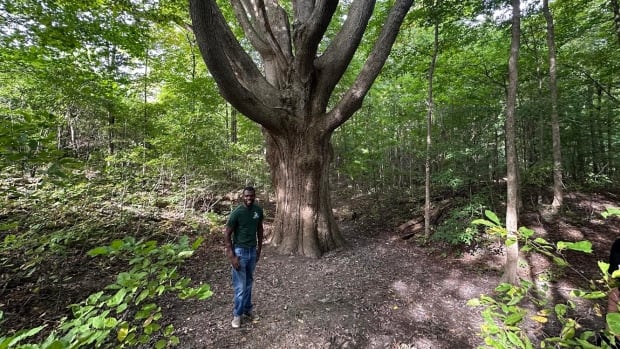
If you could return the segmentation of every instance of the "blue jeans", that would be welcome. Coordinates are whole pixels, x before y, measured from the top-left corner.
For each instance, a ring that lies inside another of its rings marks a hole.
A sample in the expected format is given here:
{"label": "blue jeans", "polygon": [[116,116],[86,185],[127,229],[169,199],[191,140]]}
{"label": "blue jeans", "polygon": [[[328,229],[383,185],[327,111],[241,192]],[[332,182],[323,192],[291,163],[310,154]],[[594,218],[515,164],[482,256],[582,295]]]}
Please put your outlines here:
{"label": "blue jeans", "polygon": [[250,248],[234,247],[234,254],[239,257],[240,265],[239,271],[232,268],[232,277],[234,292],[234,301],[233,316],[239,316],[251,313],[253,305],[252,304],[252,296],[253,276],[257,260],[256,251],[256,247]]}

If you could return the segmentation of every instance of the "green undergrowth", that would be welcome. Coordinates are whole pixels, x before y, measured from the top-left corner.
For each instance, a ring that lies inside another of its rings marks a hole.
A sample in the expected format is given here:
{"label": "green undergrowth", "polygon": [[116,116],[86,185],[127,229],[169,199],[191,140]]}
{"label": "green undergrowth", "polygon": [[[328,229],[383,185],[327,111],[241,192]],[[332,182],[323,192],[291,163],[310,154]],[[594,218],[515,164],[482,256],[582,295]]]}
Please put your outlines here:
{"label": "green undergrowth", "polygon": [[[222,224],[222,216],[212,212],[198,212],[179,200],[188,198],[177,190],[150,192],[127,183],[102,180],[76,182],[69,186],[59,186],[49,182],[34,186],[17,186],[4,197],[0,209],[0,342],[0,348],[51,348],[132,347],[141,346],[161,348],[179,344],[172,325],[162,323],[164,316],[160,302],[168,293],[183,299],[206,299],[212,294],[208,284],[197,285],[179,272],[181,266],[201,244],[208,243],[211,231]],[[158,206],[162,201],[168,204]],[[28,313],[22,313],[26,306]]]}
{"label": "green undergrowth", "polygon": [[467,199],[462,198],[456,199],[454,207],[449,211],[438,225],[432,237],[433,241],[444,242],[454,246],[469,248],[484,243],[487,239],[476,226],[471,226],[471,221],[475,218],[481,216],[488,207],[488,200],[487,195],[474,195]]}
{"label": "green undergrowth", "polygon": [[[479,308],[483,321],[479,334],[484,340],[483,348],[494,348],[498,349],[509,348],[607,348],[618,344],[615,336],[620,336],[620,313],[604,313],[606,326],[602,329],[588,327],[583,320],[582,312],[576,310],[578,301],[585,302],[589,308],[588,314],[601,314],[597,300],[606,299],[613,288],[619,285],[620,272],[616,271],[610,276],[607,272],[610,264],[599,261],[600,278],[592,278],[582,274],[570,264],[565,255],[567,251],[576,251],[582,253],[592,253],[592,243],[586,240],[573,242],[560,241],[552,243],[539,236],[535,236],[534,231],[522,226],[516,234],[516,239],[507,235],[507,231],[493,211],[485,211],[486,218],[474,220],[473,224],[485,227],[486,233],[504,239],[507,245],[518,243],[523,254],[538,253],[548,258],[557,268],[570,268],[588,282],[583,286],[576,286],[570,292],[570,298],[559,300],[548,296],[547,292],[551,286],[546,279],[526,280],[522,279],[515,285],[503,283],[497,286],[493,294],[485,295],[472,299],[467,304]],[[549,328],[558,328],[557,332],[547,331],[543,339],[533,338],[525,329],[525,325],[528,321],[538,323],[543,326],[553,321],[560,325]],[[602,214],[605,218],[609,216],[620,216],[620,209],[610,208]],[[536,314],[529,311],[528,305],[533,305],[537,310]]]}

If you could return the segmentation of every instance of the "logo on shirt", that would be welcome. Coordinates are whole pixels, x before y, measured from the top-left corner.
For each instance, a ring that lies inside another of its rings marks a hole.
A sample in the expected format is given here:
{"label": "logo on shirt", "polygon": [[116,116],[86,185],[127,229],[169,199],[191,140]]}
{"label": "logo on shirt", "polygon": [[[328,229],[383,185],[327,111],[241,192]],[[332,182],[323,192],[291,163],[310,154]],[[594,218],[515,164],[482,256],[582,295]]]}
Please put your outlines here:
{"label": "logo on shirt", "polygon": [[253,219],[259,219],[259,214],[256,212],[254,212]]}

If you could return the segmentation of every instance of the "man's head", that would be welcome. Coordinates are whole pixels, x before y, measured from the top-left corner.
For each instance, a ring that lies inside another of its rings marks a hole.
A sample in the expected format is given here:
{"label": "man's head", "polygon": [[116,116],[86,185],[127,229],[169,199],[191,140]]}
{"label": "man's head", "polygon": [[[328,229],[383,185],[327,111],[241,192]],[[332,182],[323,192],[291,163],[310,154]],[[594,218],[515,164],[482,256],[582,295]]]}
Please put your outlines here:
{"label": "man's head", "polygon": [[248,207],[252,206],[254,202],[256,197],[255,193],[255,189],[251,186],[248,186],[244,188],[243,193],[243,202],[246,207]]}

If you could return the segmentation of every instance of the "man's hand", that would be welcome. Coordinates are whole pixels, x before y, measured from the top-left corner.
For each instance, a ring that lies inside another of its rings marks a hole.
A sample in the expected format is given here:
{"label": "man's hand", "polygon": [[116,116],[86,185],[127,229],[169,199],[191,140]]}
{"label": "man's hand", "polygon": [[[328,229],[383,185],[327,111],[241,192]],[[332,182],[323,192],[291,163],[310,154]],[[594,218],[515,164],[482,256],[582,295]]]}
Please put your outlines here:
{"label": "man's hand", "polygon": [[240,261],[238,256],[232,256],[230,259],[232,267],[236,270],[239,270],[240,268]]}
{"label": "man's hand", "polygon": [[256,252],[257,262],[260,260],[261,252],[261,248],[257,248]]}

